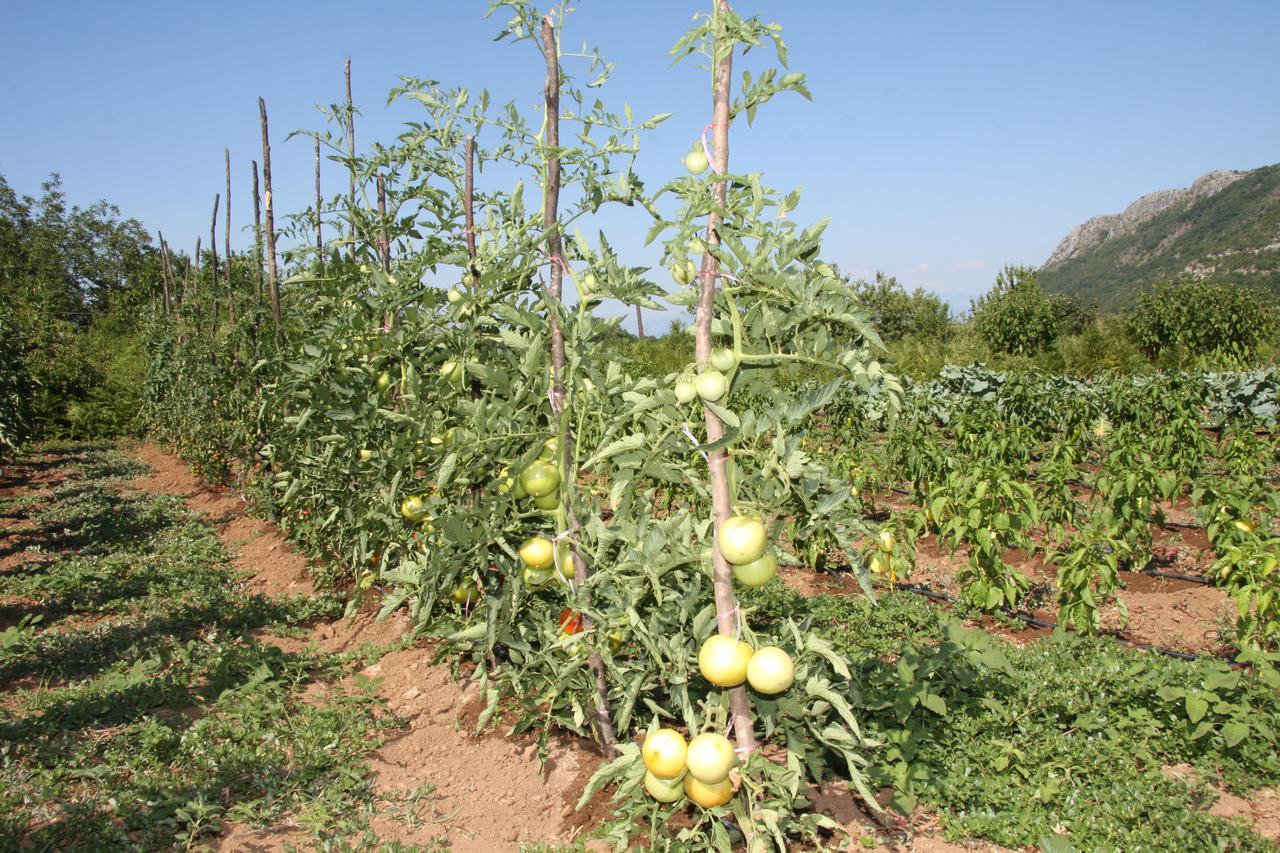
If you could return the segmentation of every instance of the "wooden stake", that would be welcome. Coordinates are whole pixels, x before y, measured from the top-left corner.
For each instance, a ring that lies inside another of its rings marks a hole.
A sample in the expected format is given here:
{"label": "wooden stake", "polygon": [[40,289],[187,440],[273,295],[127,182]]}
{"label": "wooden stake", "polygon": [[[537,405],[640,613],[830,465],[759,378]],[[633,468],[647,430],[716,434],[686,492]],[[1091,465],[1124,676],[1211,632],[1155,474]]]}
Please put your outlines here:
{"label": "wooden stake", "polygon": [[226,205],[225,216],[225,255],[227,290],[228,321],[233,326],[236,320],[233,268],[231,245],[231,231],[232,193],[231,170],[229,148],[224,148]]}
{"label": "wooden stake", "polygon": [[164,313],[167,317],[170,312],[170,286],[169,279],[170,269],[167,249],[162,232],[158,232],[158,238],[160,245],[162,261],[162,282],[164,309]]}
{"label": "wooden stake", "polygon": [[379,219],[378,249],[383,270],[386,274],[390,272],[390,254],[389,239],[386,224],[387,213],[384,177],[379,173],[376,183]]}
{"label": "wooden stake", "polygon": [[[566,394],[563,378],[566,363],[563,332],[558,316],[563,288],[563,249],[557,216],[558,200],[561,184],[561,165],[559,155],[551,152],[546,159],[544,194],[543,226],[550,265],[550,277],[548,305],[552,336],[552,378],[551,405],[554,422],[559,424],[561,467],[562,472],[571,471],[573,437],[566,408]],[[560,87],[558,53],[553,22],[549,16],[542,18],[541,32],[547,72],[545,85],[546,137],[543,144],[552,152],[559,147],[559,93]],[[603,660],[596,648],[589,651],[589,664],[595,676],[597,691],[595,721],[605,758],[614,757],[617,744],[609,709],[607,684]],[[575,584],[581,604],[584,630],[591,634],[595,625],[587,612],[591,605],[591,591],[587,584],[587,567],[576,547],[570,544],[570,558],[573,564]],[[562,501],[568,542],[572,543],[579,529],[576,513],[571,501]]]}
{"label": "wooden stake", "polygon": [[355,230],[354,213],[356,206],[355,130],[354,125],[354,107],[351,83],[351,58],[347,57],[345,64],[346,101],[348,154],[350,159],[349,174],[350,187],[349,192],[349,214],[348,235],[350,240],[349,253],[350,257],[355,258]]}
{"label": "wooden stake", "polygon": [[474,215],[474,136],[468,135],[465,139],[465,148],[464,159],[465,165],[464,176],[464,209],[467,252],[470,260],[469,269],[471,277],[471,285],[470,290],[473,295],[478,291],[480,274],[475,262],[477,257]]}
{"label": "wooden stake", "polygon": [[259,303],[262,301],[264,293],[264,282],[261,214],[258,165],[256,161],[252,161],[252,185],[254,218],[255,256],[257,271],[257,295]]}
{"label": "wooden stake", "polygon": [[212,316],[211,335],[215,335],[219,324],[218,297],[218,283],[219,279],[217,243],[216,238],[216,225],[221,195],[216,193],[212,213],[210,229],[211,270],[212,278],[211,301]]}
{"label": "wooden stake", "polygon": [[642,314],[642,310],[640,305],[636,305],[635,307],[638,333],[638,339],[642,341],[645,340],[645,335]]}
{"label": "wooden stake", "polygon": [[321,152],[320,141],[317,136],[314,141],[314,175],[315,209],[314,225],[315,229],[315,241],[318,263],[323,264],[323,246],[321,210],[322,206],[321,181]]}
{"label": "wooden stake", "polygon": [[263,157],[262,171],[263,175],[268,280],[270,285],[272,310],[277,346],[283,346],[283,332],[281,324],[281,311],[274,225],[268,117],[264,99],[260,97],[259,102]]}
{"label": "wooden stake", "polygon": [[[730,11],[726,0],[714,0],[716,29],[713,102],[714,173],[722,176],[728,169],[728,129],[732,64],[732,50],[722,51],[722,45],[727,38],[724,16]],[[696,357],[699,373],[706,370],[712,347],[712,325],[719,263],[709,250],[702,258],[699,300],[696,316]],[[722,554],[716,541],[712,549],[717,629],[722,636],[736,636],[738,605],[733,586],[732,569]],[[721,448],[707,453],[713,503],[714,528],[717,532],[731,514],[727,450]],[[753,721],[745,686],[730,689],[731,714],[740,761],[744,762],[757,747]],[[723,217],[716,211],[727,207],[727,181],[713,181],[712,190],[716,208],[708,215],[707,246],[718,246],[720,242],[719,228]],[[708,407],[704,407],[707,442],[714,443],[724,435],[724,422]]]}

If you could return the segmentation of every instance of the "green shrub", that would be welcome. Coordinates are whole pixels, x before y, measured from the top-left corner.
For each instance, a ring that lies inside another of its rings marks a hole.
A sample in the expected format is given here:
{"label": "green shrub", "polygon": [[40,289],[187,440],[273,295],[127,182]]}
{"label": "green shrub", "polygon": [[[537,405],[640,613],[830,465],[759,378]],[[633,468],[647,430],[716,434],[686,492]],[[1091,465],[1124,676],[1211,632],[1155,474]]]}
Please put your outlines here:
{"label": "green shrub", "polygon": [[1138,293],[1135,309],[1127,316],[1128,331],[1136,346],[1149,357],[1171,367],[1183,367],[1210,359],[1210,366],[1240,366],[1251,361],[1277,329],[1277,301],[1274,295],[1232,284],[1202,280],[1159,283]]}

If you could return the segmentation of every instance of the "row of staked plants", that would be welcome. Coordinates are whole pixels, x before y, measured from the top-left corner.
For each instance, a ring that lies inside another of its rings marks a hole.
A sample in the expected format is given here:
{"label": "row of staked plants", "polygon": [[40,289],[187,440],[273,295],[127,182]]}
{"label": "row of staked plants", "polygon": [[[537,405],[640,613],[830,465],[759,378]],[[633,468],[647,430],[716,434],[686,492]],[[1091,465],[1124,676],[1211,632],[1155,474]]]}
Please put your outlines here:
{"label": "row of staked plants", "polygon": [[[324,579],[380,601],[383,614],[407,607],[418,633],[445,636],[474,669],[488,699],[482,725],[499,715],[545,740],[557,728],[595,739],[611,759],[582,794],[584,800],[606,784],[636,822],[615,825],[619,842],[697,804],[675,839],[686,845],[727,849],[743,837],[756,850],[813,837],[831,821],[807,809],[807,785],[836,777],[867,797],[868,743],[854,713],[856,691],[846,660],[825,641],[789,619],[758,631],[735,592],[771,579],[783,520],[803,516],[809,528],[842,543],[867,530],[846,481],[805,444],[813,413],[850,382],[894,399],[899,386],[875,361],[881,345],[821,252],[822,224],[802,229],[790,216],[800,197],[780,194],[729,159],[729,136],[778,93],[806,93],[803,75],[788,71],[780,27],[737,14],[721,0],[675,43],[675,59],[704,58],[713,78],[712,122],[686,159],[689,174],[649,192],[632,167],[643,133],[669,117],[612,113],[593,92],[611,68],[598,54],[562,52],[566,7],[544,18],[526,1],[493,6],[506,20],[501,36],[529,49],[530,75],[545,75],[545,106],[534,117],[465,90],[410,79],[393,94],[423,109],[396,142],[359,157],[347,151],[353,107],[336,106],[319,142],[351,172],[359,200],[336,198],[323,213],[345,236],[318,250],[296,250],[288,256],[280,338],[269,333],[266,309],[250,304],[211,334],[206,319],[219,309],[218,292],[206,287],[149,329],[146,411],[153,430],[206,473],[245,491],[323,564]],[[619,323],[593,310],[602,298],[657,309],[670,276],[668,301],[697,312],[697,361],[664,380],[630,375],[606,345]],[[603,209],[620,204],[649,213],[648,242],[663,246],[661,268],[632,267],[593,226]],[[683,763],[656,765],[634,740],[663,730],[688,747]],[[830,372],[830,381],[787,395],[774,383],[774,372],[796,364]],[[513,179],[507,189],[472,186],[473,167]],[[751,51],[775,57],[744,70],[734,91],[733,63]],[[294,219],[300,233],[318,213],[308,210]],[[379,186],[376,208],[358,189]],[[574,74],[594,75],[588,90]]]}

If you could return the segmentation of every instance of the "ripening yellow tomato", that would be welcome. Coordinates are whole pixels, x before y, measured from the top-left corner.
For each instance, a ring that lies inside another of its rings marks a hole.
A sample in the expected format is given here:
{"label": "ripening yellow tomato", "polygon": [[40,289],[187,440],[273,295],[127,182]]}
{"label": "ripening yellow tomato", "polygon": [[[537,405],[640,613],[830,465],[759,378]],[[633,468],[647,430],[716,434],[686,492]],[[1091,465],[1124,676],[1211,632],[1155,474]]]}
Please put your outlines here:
{"label": "ripening yellow tomato", "polygon": [[732,687],[742,684],[746,679],[747,665],[752,653],[750,646],[731,637],[715,634],[708,638],[701,647],[698,656],[699,669],[705,679],[715,685],[723,687]]}
{"label": "ripening yellow tomato", "polygon": [[724,736],[715,732],[708,732],[696,736],[688,745],[685,761],[690,776],[708,785],[712,785],[726,779],[730,771],[736,763],[736,756],[731,742]]}
{"label": "ripening yellow tomato", "polygon": [[714,783],[705,783],[697,779],[691,774],[686,774],[684,781],[684,790],[689,799],[703,808],[711,808],[726,804],[733,796],[734,792],[732,782],[728,777]]}
{"label": "ripening yellow tomato", "polygon": [[758,519],[741,516],[733,516],[723,522],[718,530],[716,541],[722,555],[730,564],[739,565],[753,562],[763,555],[767,542],[766,532],[762,522]]}
{"label": "ripening yellow tomato", "polygon": [[747,680],[751,687],[761,693],[772,695],[780,693],[790,688],[794,682],[794,664],[790,656],[783,650],[775,646],[765,646],[755,651],[747,665]]}
{"label": "ripening yellow tomato", "polygon": [[685,769],[688,745],[680,732],[669,728],[662,728],[648,734],[642,746],[642,758],[648,771],[656,776],[666,779],[678,777]]}

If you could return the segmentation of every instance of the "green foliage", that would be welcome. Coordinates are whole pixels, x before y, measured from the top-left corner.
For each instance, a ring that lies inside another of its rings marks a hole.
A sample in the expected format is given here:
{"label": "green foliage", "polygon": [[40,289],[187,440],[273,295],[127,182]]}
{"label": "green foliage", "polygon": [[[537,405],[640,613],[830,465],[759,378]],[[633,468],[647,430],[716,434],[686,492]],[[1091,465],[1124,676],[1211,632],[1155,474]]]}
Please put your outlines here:
{"label": "green foliage", "polygon": [[119,210],[103,201],[87,208],[68,207],[57,174],[44,183],[40,199],[17,195],[0,175],[0,331],[3,365],[17,365],[26,391],[21,411],[29,434],[48,436],[119,434],[131,426],[143,362],[133,352],[142,311],[159,277],[158,256],[138,221],[120,218]]}
{"label": "green foliage", "polygon": [[[982,838],[1010,847],[1034,847],[1041,839],[1061,835],[1077,849],[1267,849],[1266,842],[1239,823],[1208,815],[1214,782],[1242,794],[1280,779],[1275,747],[1280,736],[1280,705],[1274,700],[1280,684],[1272,661],[1251,654],[1257,669],[1241,673],[1211,659],[1188,663],[1130,651],[1106,639],[1075,638],[1062,634],[1017,648],[956,623],[947,614],[906,593],[887,592],[876,605],[859,596],[801,596],[776,581],[741,598],[755,619],[797,619],[846,655],[861,688],[861,710],[868,735],[881,742],[869,770],[874,780],[893,789],[892,807],[904,809],[917,805],[937,810],[949,834]],[[1179,763],[1191,764],[1202,781],[1171,779],[1160,768]]]}
{"label": "green foliage", "polygon": [[1006,266],[998,276],[993,287],[989,292],[972,303],[972,321],[978,334],[993,351],[1016,355],[1033,355],[1050,348],[1062,333],[1077,333],[1086,326],[1091,314],[1077,302],[1064,297],[1046,295],[1040,287],[1034,269],[1024,266]]}
{"label": "green foliage", "polygon": [[1137,347],[1150,357],[1160,358],[1174,368],[1186,366],[1205,356],[1225,356],[1249,363],[1262,343],[1276,332],[1280,306],[1275,295],[1220,281],[1187,279],[1176,282],[1158,283],[1137,293],[1135,309],[1127,317],[1129,331]]}
{"label": "green foliage", "polygon": [[31,412],[32,381],[27,371],[25,362],[19,349],[14,331],[4,316],[0,313],[0,460],[13,455],[29,437],[31,428]]}
{"label": "green foliage", "polygon": [[877,272],[874,281],[858,280],[850,284],[855,299],[866,313],[883,340],[888,343],[910,336],[935,342],[944,342],[951,336],[952,326],[949,307],[939,296],[919,288],[909,294],[894,277]]}

